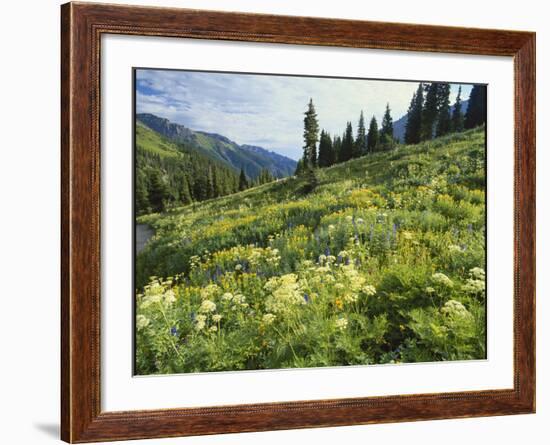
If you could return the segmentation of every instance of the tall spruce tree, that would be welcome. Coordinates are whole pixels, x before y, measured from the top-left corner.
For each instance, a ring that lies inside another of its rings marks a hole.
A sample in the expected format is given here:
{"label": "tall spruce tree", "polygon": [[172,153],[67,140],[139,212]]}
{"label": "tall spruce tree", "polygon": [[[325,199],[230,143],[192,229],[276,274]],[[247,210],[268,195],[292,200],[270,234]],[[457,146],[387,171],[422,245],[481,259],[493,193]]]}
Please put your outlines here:
{"label": "tall spruce tree", "polygon": [[315,167],[317,164],[317,150],[316,145],[319,140],[319,127],[315,108],[311,97],[307,108],[309,109],[305,112],[304,125],[304,131],[303,135],[304,139],[304,147],[303,145],[304,154],[303,158],[308,167]]}
{"label": "tall spruce tree", "polygon": [[194,178],[193,185],[193,195],[196,201],[202,201],[208,199],[208,192],[207,175],[199,175]]}
{"label": "tall spruce tree", "polygon": [[464,127],[464,116],[462,112],[461,88],[460,85],[459,88],[458,93],[453,106],[451,122],[451,132],[459,132],[463,131]]}
{"label": "tall spruce tree", "polygon": [[239,191],[241,191],[245,190],[249,187],[249,183],[243,168],[241,167],[239,178],[239,186],[238,184]]}
{"label": "tall spruce tree", "polygon": [[150,213],[149,196],[147,182],[147,176],[144,171],[140,169],[137,172],[135,184],[135,200],[136,210],[137,214],[143,214]]}
{"label": "tall spruce tree", "polygon": [[378,125],[375,117],[373,116],[371,119],[367,136],[367,149],[369,153],[376,151],[378,146],[379,140],[379,136]]}
{"label": "tall spruce tree", "polygon": [[437,119],[439,100],[439,93],[440,83],[434,82],[426,86],[426,96],[422,112],[421,135],[421,140],[429,140],[433,138],[434,132],[434,127]]}
{"label": "tall spruce tree", "polygon": [[294,174],[296,176],[300,176],[304,171],[304,160],[302,156],[297,162],[296,168]]}
{"label": "tall spruce tree", "polygon": [[328,167],[334,163],[333,154],[332,144],[332,140],[329,134],[323,130],[321,132],[319,146],[318,163],[319,167]]}
{"label": "tall spruce tree", "polygon": [[339,161],[344,162],[352,158],[353,155],[354,145],[353,131],[351,122],[348,122],[342,140],[340,154],[341,152],[341,157]]}
{"label": "tall spruce tree", "polygon": [[342,146],[342,138],[339,136],[334,135],[336,136],[333,137],[332,146],[333,160],[332,164],[337,163],[342,161],[342,156],[341,152]]}
{"label": "tall spruce tree", "polygon": [[180,198],[181,202],[185,205],[192,203],[192,199],[188,180],[186,176],[182,176],[180,180]]}
{"label": "tall spruce tree", "polygon": [[218,168],[214,165],[213,172],[214,194],[215,197],[223,196],[224,195],[223,184],[223,177],[221,173]]}
{"label": "tall spruce tree", "polygon": [[211,165],[208,170],[207,179],[207,198],[210,199],[215,197],[215,182],[214,177],[213,168]]}
{"label": "tall spruce tree", "polygon": [[380,135],[383,136],[389,136],[389,138],[393,139],[394,135],[393,130],[393,120],[391,116],[391,110],[389,106],[389,103],[387,103],[386,109],[383,117],[381,126]]}
{"label": "tall spruce tree", "polygon": [[337,157],[336,150],[333,144],[333,139],[328,132],[324,132],[326,133],[326,139],[327,139],[326,143],[328,147],[327,154],[327,161],[328,165],[326,166],[331,166],[337,162]]}
{"label": "tall spruce tree", "polygon": [[436,129],[436,136],[439,137],[449,133],[451,130],[451,123],[450,100],[450,83],[440,83],[438,90],[438,109]]}
{"label": "tall spruce tree", "polygon": [[367,153],[367,139],[365,123],[363,112],[361,109],[357,130],[357,134],[355,142],[353,157],[358,157],[363,155]]}
{"label": "tall spruce tree", "polygon": [[468,103],[468,108],[465,115],[464,122],[464,127],[467,129],[473,128],[483,124],[486,122],[486,85],[474,85],[471,91]]}
{"label": "tall spruce tree", "polygon": [[168,198],[168,188],[161,175],[161,172],[157,170],[152,170],[149,179],[149,201],[151,205],[153,211],[160,212],[165,210],[166,202]]}
{"label": "tall spruce tree", "polygon": [[405,143],[410,144],[415,144],[420,143],[421,137],[422,114],[424,102],[424,87],[422,83],[420,83],[416,91],[413,95],[407,114],[407,119],[405,131]]}

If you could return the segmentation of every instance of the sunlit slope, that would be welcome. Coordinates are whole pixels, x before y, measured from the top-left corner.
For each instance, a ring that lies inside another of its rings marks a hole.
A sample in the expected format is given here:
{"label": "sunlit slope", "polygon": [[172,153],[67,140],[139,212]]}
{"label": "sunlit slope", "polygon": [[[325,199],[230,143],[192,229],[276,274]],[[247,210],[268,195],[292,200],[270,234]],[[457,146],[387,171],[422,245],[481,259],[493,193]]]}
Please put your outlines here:
{"label": "sunlit slope", "polygon": [[[318,186],[309,194],[304,193],[306,179],[292,177],[228,196],[184,207],[166,214],[145,216],[139,220],[151,225],[157,233],[138,260],[137,285],[142,287],[151,275],[164,277],[188,271],[190,257],[207,251],[214,252],[239,245],[255,244],[266,247],[269,236],[295,237],[300,255],[289,255],[280,272],[292,271],[296,261],[304,255],[313,259],[328,249],[334,252],[344,249],[350,234],[372,244],[373,255],[378,237],[401,239],[405,236],[413,236],[418,243],[429,246],[429,254],[432,258],[441,253],[443,262],[450,253],[433,244],[429,233],[443,233],[447,242],[459,244],[459,233],[472,237],[482,237],[485,223],[485,154],[484,129],[477,129],[413,146],[400,146],[398,150],[370,155],[328,168],[317,170]],[[483,263],[483,243],[481,243],[475,261]]]}
{"label": "sunlit slope", "polygon": [[479,129],[390,152],[373,154],[317,172],[317,186],[313,189],[306,178],[290,178],[225,197],[178,209],[170,213],[144,216],[138,220],[151,225],[157,233],[137,258],[136,333],[136,366],[138,374],[333,366],[477,359],[486,359],[485,272],[485,161],[484,129]]}

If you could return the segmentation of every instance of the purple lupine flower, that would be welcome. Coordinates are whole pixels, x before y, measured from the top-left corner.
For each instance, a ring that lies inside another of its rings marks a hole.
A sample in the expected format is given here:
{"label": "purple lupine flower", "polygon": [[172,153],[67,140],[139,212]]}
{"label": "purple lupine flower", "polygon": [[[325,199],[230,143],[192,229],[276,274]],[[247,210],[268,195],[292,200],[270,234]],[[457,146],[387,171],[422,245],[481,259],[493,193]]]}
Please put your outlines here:
{"label": "purple lupine flower", "polygon": [[394,222],[392,226],[392,233],[393,237],[396,237],[397,230],[397,226],[395,222]]}
{"label": "purple lupine flower", "polygon": [[178,331],[176,327],[174,325],[170,330],[170,334],[173,336],[177,336],[178,335]]}
{"label": "purple lupine flower", "polygon": [[330,256],[331,252],[329,247],[327,246],[325,250],[325,256]]}
{"label": "purple lupine flower", "polygon": [[307,293],[305,293],[303,297],[305,302],[308,303],[310,302],[310,299]]}
{"label": "purple lupine flower", "polygon": [[190,316],[191,321],[195,321],[196,316],[195,313],[196,312],[192,312],[191,311]]}
{"label": "purple lupine flower", "polygon": [[345,262],[346,265],[349,265],[350,264],[350,260],[349,257],[346,257]]}
{"label": "purple lupine flower", "polygon": [[342,256],[340,255],[339,254],[337,258],[337,262],[339,265],[342,261]]}

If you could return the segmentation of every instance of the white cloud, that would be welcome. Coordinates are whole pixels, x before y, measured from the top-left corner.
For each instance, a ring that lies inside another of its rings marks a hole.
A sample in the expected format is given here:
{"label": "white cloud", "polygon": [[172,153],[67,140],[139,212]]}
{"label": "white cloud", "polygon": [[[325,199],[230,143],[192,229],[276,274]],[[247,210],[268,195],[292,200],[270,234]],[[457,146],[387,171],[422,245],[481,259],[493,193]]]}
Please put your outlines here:
{"label": "white cloud", "polygon": [[[320,126],[334,135],[342,133],[348,120],[352,122],[355,130],[360,111],[364,111],[367,122],[373,115],[380,121],[388,101],[395,121],[406,113],[411,97],[417,86],[417,82],[366,80],[303,77],[161,70],[138,70],[136,74],[137,86],[137,112],[150,112],[194,129],[222,134],[239,143],[259,145],[296,159],[300,157],[302,152],[303,115],[310,97],[314,100]],[[463,86],[462,99],[467,99],[471,86]],[[452,85],[452,102],[455,97],[458,86]]]}

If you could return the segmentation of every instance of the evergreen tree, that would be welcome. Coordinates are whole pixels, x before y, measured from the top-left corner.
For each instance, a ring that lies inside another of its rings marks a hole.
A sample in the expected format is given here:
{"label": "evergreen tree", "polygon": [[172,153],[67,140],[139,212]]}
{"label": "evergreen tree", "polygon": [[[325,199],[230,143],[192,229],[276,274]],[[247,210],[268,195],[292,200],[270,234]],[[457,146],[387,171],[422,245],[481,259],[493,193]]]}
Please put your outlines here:
{"label": "evergreen tree", "polygon": [[216,166],[213,169],[214,196],[217,197],[222,196],[225,194],[224,192],[223,177],[221,173]]}
{"label": "evergreen tree", "polygon": [[433,82],[426,87],[426,96],[424,106],[422,113],[421,132],[421,140],[429,140],[433,138],[434,131],[434,127],[437,118],[439,101],[439,83]]}
{"label": "evergreen tree", "polygon": [[210,199],[215,197],[215,190],[214,175],[212,166],[211,165],[208,169],[207,180],[207,198]]}
{"label": "evergreen tree", "polygon": [[247,179],[246,175],[243,168],[241,167],[239,178],[239,183],[238,187],[239,191],[241,191],[245,190],[249,187],[249,183]]}
{"label": "evergreen tree", "polygon": [[389,105],[389,103],[387,103],[386,109],[383,117],[381,126],[380,135],[383,136],[387,136],[391,139],[393,140],[394,136],[393,129],[393,120],[391,116],[391,111]]}
{"label": "evergreen tree", "polygon": [[329,134],[322,129],[321,133],[319,145],[319,152],[318,163],[319,167],[328,167],[334,163],[334,157],[333,153],[332,140]]}
{"label": "evergreen tree", "polygon": [[333,164],[336,163],[341,162],[342,158],[341,150],[342,148],[342,138],[339,136],[335,136],[333,137],[332,146]]}
{"label": "evergreen tree", "polygon": [[319,129],[316,111],[312,99],[309,100],[308,109],[305,113],[304,124],[304,159],[307,165],[314,167],[317,165],[317,156],[316,145],[319,139]]}
{"label": "evergreen tree", "polygon": [[364,118],[363,111],[361,111],[358,124],[357,133],[354,150],[353,157],[358,157],[363,155],[367,153],[367,138]]}
{"label": "evergreen tree", "polygon": [[351,122],[348,122],[346,128],[344,135],[342,139],[340,154],[341,153],[340,162],[344,162],[352,158],[354,149],[353,131]]}
{"label": "evergreen tree", "polygon": [[370,122],[369,128],[367,136],[367,149],[369,153],[376,151],[379,141],[379,135],[377,122],[375,117],[373,116]]}
{"label": "evergreen tree", "polygon": [[438,100],[439,104],[438,105],[439,108],[437,117],[436,132],[436,136],[439,137],[449,133],[451,130],[450,98],[450,83],[439,83]]}
{"label": "evergreen tree", "polygon": [[199,175],[194,178],[193,185],[193,194],[196,201],[202,201],[208,199],[208,191],[207,176],[203,175]]}
{"label": "evergreen tree", "polygon": [[135,199],[136,213],[139,215],[143,214],[150,213],[151,210],[149,204],[149,197],[147,183],[147,177],[142,170],[138,170],[136,177],[135,188]]}
{"label": "evergreen tree", "polygon": [[154,212],[159,212],[164,211],[167,198],[168,200],[168,190],[159,170],[153,169],[151,172],[149,179],[149,200],[151,207]]}
{"label": "evergreen tree", "polygon": [[465,115],[464,126],[467,129],[473,128],[483,124],[486,122],[486,86],[482,85],[474,85],[471,91],[468,103],[468,108]]}
{"label": "evergreen tree", "polygon": [[424,88],[422,83],[420,83],[411,100],[407,115],[407,119],[405,133],[405,142],[408,144],[416,144],[420,142],[421,138],[422,113],[424,101],[423,92]]}
{"label": "evergreen tree", "polygon": [[192,203],[192,199],[191,195],[188,181],[186,177],[182,176],[180,179],[180,201],[185,205]]}
{"label": "evergreen tree", "polygon": [[315,170],[312,165],[306,165],[305,168],[305,175],[306,183],[303,189],[305,193],[311,193],[317,187],[318,183],[317,175]]}
{"label": "evergreen tree", "polygon": [[461,89],[460,85],[457,96],[453,108],[451,122],[451,131],[455,132],[459,132],[463,131],[464,127],[464,117],[462,112]]}
{"label": "evergreen tree", "polygon": [[297,163],[295,171],[295,176],[299,176],[303,173],[304,169],[304,162],[303,158],[300,158]]}
{"label": "evergreen tree", "polygon": [[265,184],[273,181],[274,179],[273,175],[271,173],[268,169],[262,169],[259,174],[257,182],[259,186],[260,185]]}

